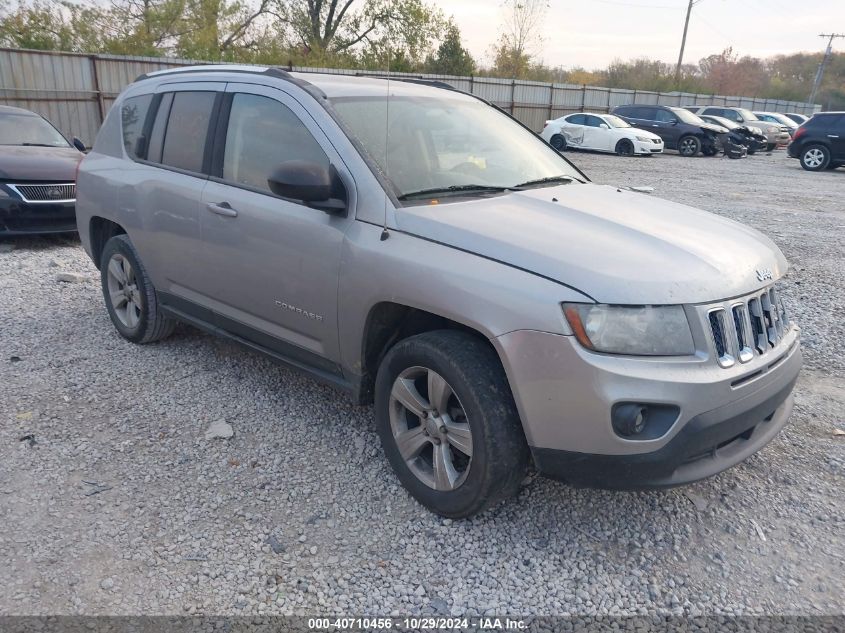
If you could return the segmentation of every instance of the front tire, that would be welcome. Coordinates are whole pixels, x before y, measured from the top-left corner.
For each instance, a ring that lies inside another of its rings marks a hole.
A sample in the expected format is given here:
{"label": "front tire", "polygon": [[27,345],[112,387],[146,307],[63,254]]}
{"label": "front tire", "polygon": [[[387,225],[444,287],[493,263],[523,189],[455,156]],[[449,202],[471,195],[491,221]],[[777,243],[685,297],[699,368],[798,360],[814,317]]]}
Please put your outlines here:
{"label": "front tire", "polygon": [[628,139],[622,139],[616,144],[615,151],[617,155],[625,157],[631,157],[634,153],[634,146],[632,142]]}
{"label": "front tire", "polygon": [[463,332],[440,330],[417,335],[399,342],[387,353],[378,370],[375,389],[375,404],[377,427],[384,451],[399,480],[415,499],[435,513],[452,518],[467,518],[516,493],[527,469],[529,452],[509,385],[498,357],[487,343]]}
{"label": "front tire", "polygon": [[101,255],[100,267],[102,288],[106,306],[113,324],[121,336],[134,343],[143,344],[154,342],[165,338],[171,334],[175,328],[176,322],[163,314],[159,308],[155,290],[135,248],[126,234],[113,236],[106,244]]}
{"label": "front tire", "polygon": [[826,169],[830,163],[831,157],[828,148],[822,145],[809,145],[802,150],[800,156],[800,162],[802,167],[808,171],[820,171]]}
{"label": "front tire", "polygon": [[701,142],[696,136],[683,136],[678,143],[678,150],[681,155],[685,157],[695,157],[701,150]]}
{"label": "front tire", "polygon": [[555,149],[560,152],[566,151],[568,147],[567,142],[565,138],[562,134],[555,134],[550,138],[549,142],[551,146]]}

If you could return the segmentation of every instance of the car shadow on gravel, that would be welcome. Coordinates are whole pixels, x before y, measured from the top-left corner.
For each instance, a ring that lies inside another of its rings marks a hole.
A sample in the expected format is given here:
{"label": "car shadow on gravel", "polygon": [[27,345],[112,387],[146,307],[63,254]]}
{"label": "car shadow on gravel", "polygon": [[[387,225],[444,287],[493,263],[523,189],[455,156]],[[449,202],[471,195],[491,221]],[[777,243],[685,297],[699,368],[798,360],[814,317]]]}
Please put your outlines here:
{"label": "car shadow on gravel", "polygon": [[74,233],[68,233],[64,234],[37,235],[15,236],[6,236],[0,235],[0,253],[14,250],[35,252],[48,250],[59,247],[81,247],[81,243],[78,234]]}

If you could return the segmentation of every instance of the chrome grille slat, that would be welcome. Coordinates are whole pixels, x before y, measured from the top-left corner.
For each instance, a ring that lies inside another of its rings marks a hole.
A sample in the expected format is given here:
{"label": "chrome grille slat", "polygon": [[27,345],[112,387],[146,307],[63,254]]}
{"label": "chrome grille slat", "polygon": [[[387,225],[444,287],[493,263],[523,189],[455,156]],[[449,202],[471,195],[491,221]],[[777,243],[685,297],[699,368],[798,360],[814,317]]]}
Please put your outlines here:
{"label": "chrome grille slat", "polygon": [[732,367],[737,359],[741,363],[749,363],[753,358],[765,355],[779,344],[790,328],[783,300],[778,291],[773,286],[746,297],[720,305],[710,306],[707,310],[706,318],[710,336],[712,349],[719,365],[723,367]]}
{"label": "chrome grille slat", "polygon": [[76,195],[76,187],[75,183],[57,183],[55,184],[13,184],[7,185],[15,192],[26,202],[35,203],[41,203],[74,202]]}

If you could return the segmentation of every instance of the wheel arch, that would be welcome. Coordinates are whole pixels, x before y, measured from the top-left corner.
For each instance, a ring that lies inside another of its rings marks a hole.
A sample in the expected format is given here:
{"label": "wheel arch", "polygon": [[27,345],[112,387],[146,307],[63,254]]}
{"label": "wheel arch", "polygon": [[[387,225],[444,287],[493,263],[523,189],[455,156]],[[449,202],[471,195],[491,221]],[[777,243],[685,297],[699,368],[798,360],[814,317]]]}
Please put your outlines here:
{"label": "wheel arch", "polygon": [[412,336],[435,330],[451,330],[464,332],[489,346],[494,352],[501,362],[498,351],[487,336],[478,328],[427,310],[400,303],[389,301],[381,301],[371,307],[365,321],[360,353],[359,375],[353,380],[355,401],[362,405],[373,403],[375,377],[382,359],[395,344]]}
{"label": "wheel arch", "polygon": [[89,224],[89,233],[91,256],[95,265],[99,270],[101,256],[106,243],[114,236],[128,233],[120,224],[99,216],[91,216]]}

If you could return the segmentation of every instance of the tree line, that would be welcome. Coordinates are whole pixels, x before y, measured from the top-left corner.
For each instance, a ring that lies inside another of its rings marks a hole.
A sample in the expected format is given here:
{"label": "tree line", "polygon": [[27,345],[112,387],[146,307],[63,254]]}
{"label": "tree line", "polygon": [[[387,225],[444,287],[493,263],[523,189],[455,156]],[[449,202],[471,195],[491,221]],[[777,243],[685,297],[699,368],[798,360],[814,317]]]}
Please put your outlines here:
{"label": "tree line", "polygon": [[[0,0],[0,47],[149,56],[167,56],[214,61],[413,72],[458,75],[476,75],[668,92],[674,90],[709,94],[736,95],[806,101],[822,54],[800,53],[763,59],[738,55],[730,48],[683,67],[677,82],[674,65],[652,59],[616,60],[601,70],[587,70],[576,65],[553,67],[541,62],[542,30],[548,0],[503,0],[501,25],[490,49],[491,64],[481,66],[465,47],[459,27],[442,10],[425,0],[111,0],[109,5],[82,0]],[[829,109],[845,109],[845,55],[837,54],[830,61],[818,100]]]}

